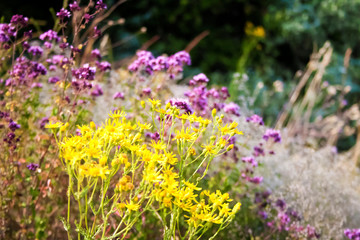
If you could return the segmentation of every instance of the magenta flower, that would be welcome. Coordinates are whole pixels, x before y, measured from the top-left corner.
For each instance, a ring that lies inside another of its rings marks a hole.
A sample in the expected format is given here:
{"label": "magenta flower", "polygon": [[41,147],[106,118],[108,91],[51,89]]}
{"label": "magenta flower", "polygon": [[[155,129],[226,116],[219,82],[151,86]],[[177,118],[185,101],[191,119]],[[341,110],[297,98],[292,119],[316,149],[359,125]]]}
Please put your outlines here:
{"label": "magenta flower", "polygon": [[70,18],[71,14],[69,11],[63,8],[55,15],[61,20],[64,20],[66,18]]}
{"label": "magenta flower", "polygon": [[48,30],[48,31],[42,34],[41,34],[39,38],[44,41],[50,41],[55,40],[57,42],[61,41],[60,40],[60,36],[59,38],[56,32],[52,30]]}
{"label": "magenta flower", "polygon": [[32,54],[34,56],[41,56],[43,53],[43,49],[41,47],[37,46],[31,46],[28,50],[28,52]]}

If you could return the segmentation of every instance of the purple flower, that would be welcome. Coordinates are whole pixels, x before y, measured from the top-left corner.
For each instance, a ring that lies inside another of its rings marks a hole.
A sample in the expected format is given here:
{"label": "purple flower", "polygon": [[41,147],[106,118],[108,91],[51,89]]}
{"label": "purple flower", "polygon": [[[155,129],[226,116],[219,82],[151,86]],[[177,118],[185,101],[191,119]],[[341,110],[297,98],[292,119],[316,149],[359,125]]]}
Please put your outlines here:
{"label": "purple flower", "polygon": [[53,77],[50,77],[48,80],[49,83],[58,83],[56,82],[60,81],[59,77],[55,77],[57,76]]}
{"label": "purple flower", "polygon": [[353,240],[359,240],[360,238],[360,229],[345,229],[344,232],[345,236],[350,239]]}
{"label": "purple flower", "polygon": [[64,42],[60,44],[59,43],[59,47],[62,49],[64,49],[68,47],[70,45],[68,44],[70,43]]}
{"label": "purple flower", "polygon": [[136,72],[144,69],[146,73],[151,75],[152,73],[152,69],[150,63],[151,60],[154,59],[154,58],[151,52],[145,51],[140,51],[136,54],[138,58],[131,64],[128,67],[129,71]]}
{"label": "purple flower", "polygon": [[13,16],[12,17],[10,23],[16,25],[20,25],[18,26],[25,27],[28,23],[29,18],[28,20],[28,18],[23,16],[24,15],[15,15]]}
{"label": "purple flower", "polygon": [[123,100],[124,98],[124,93],[120,92],[117,92],[113,95],[113,99],[119,99],[119,98]]}
{"label": "purple flower", "polygon": [[224,101],[225,100],[230,97],[230,95],[227,87],[222,87],[220,91],[221,95],[221,97]]}
{"label": "purple flower", "polygon": [[247,123],[248,122],[257,123],[260,125],[264,125],[263,119],[259,116],[255,114],[250,117],[246,118]]}
{"label": "purple flower", "polygon": [[16,31],[15,27],[10,25],[11,24],[0,24],[0,42],[6,42],[10,40],[10,37],[14,37],[16,35]]}
{"label": "purple flower", "polygon": [[48,30],[48,31],[42,34],[41,34],[39,38],[44,41],[50,41],[55,40],[57,42],[61,41],[60,40],[60,36],[59,38],[56,32],[52,30]]}
{"label": "purple flower", "polygon": [[194,76],[192,80],[190,80],[189,85],[191,86],[198,85],[203,83],[207,84],[209,81],[209,80],[205,74],[201,73],[199,74]]}
{"label": "purple flower", "polygon": [[27,168],[32,171],[36,171],[37,169],[38,167],[39,169],[39,165],[34,163],[31,163],[27,165]]}
{"label": "purple flower", "polygon": [[33,82],[35,83],[32,83],[31,88],[42,88],[43,87],[42,83],[37,82]]}
{"label": "purple flower", "polygon": [[45,125],[49,122],[49,118],[47,117],[45,117],[41,119],[40,124],[40,128],[43,129],[44,129]]}
{"label": "purple flower", "polygon": [[258,213],[261,218],[263,219],[267,219],[268,218],[268,214],[264,211],[259,211]]}
{"label": "purple flower", "polygon": [[100,71],[104,72],[108,70],[111,70],[111,64],[109,62],[105,61],[101,62],[96,65],[99,67]]}
{"label": "purple flower", "polygon": [[286,230],[287,229],[286,226],[287,225],[290,223],[290,218],[286,213],[282,212],[278,213],[278,216],[277,216],[280,221],[280,227],[282,230]]}
{"label": "purple flower", "polygon": [[150,95],[152,91],[151,92],[151,88],[146,88],[142,90],[142,93],[146,95]]}
{"label": "purple flower", "polygon": [[52,43],[47,41],[45,43],[44,41],[44,46],[48,49],[52,48]]}
{"label": "purple flower", "polygon": [[168,64],[167,58],[163,56],[160,56],[155,59],[151,59],[149,62],[149,66],[150,65],[153,71],[160,71],[168,68],[169,65]]}
{"label": "purple flower", "polygon": [[172,59],[176,61],[172,62],[173,66],[181,66],[186,64],[187,65],[191,65],[191,59],[189,53],[188,53],[185,51],[180,51],[171,56]]}
{"label": "purple flower", "polygon": [[91,37],[96,38],[97,38],[101,36],[102,34],[100,30],[99,30],[97,26],[96,25],[93,29],[93,36]]}
{"label": "purple flower", "polygon": [[10,130],[14,132],[15,130],[20,128],[21,126],[22,125],[18,124],[15,122],[11,120],[8,126],[10,129]]}
{"label": "purple flower", "polygon": [[28,42],[26,41],[25,40],[22,44],[22,45],[25,50],[30,48],[30,46]]}
{"label": "purple flower", "polygon": [[72,70],[72,74],[78,79],[89,80],[93,80],[95,79],[96,67],[90,67],[89,64],[84,64],[82,68]]}
{"label": "purple flower", "polygon": [[89,22],[93,17],[93,16],[87,13],[84,15],[85,23],[85,24],[89,23]]}
{"label": "purple flower", "polygon": [[240,116],[240,107],[236,104],[232,102],[230,103],[225,105],[224,110],[227,114],[228,113],[232,114],[236,116]]}
{"label": "purple flower", "polygon": [[259,176],[261,177],[256,177],[258,176],[254,177],[253,177],[249,179],[249,181],[255,184],[259,184],[263,181],[263,177]]}
{"label": "purple flower", "polygon": [[30,31],[23,32],[25,33],[23,34],[25,38],[30,38],[28,39],[32,38],[32,30],[28,30]]}
{"label": "purple flower", "polygon": [[41,56],[43,53],[43,49],[41,47],[37,46],[31,46],[28,50],[28,52],[32,54],[34,56]]}
{"label": "purple flower", "polygon": [[70,18],[71,14],[69,11],[63,8],[55,15],[61,20],[64,20],[66,18]]}
{"label": "purple flower", "polygon": [[99,49],[93,49],[91,52],[91,57],[98,58],[96,59],[101,59],[101,54]]}
{"label": "purple flower", "polygon": [[254,167],[257,167],[258,166],[258,162],[252,157],[242,157],[242,161],[250,164]]}
{"label": "purple flower", "polygon": [[280,199],[278,199],[275,204],[275,206],[279,207],[282,211],[284,211],[286,207],[286,202],[284,200]]}
{"label": "purple flower", "polygon": [[100,1],[97,1],[95,8],[98,10],[100,10],[107,9],[107,5],[105,3],[104,4],[102,0],[98,0]]}
{"label": "purple flower", "polygon": [[77,1],[75,1],[71,4],[69,4],[69,7],[72,12],[79,11],[82,9],[80,8]]}
{"label": "purple flower", "polygon": [[252,149],[254,149],[253,155],[257,157],[261,155],[264,156],[265,154],[264,150],[263,148],[259,146],[256,146]]}
{"label": "purple flower", "polygon": [[173,106],[175,106],[180,109],[185,110],[186,113],[191,113],[189,114],[193,113],[193,111],[189,103],[186,99],[174,99],[174,98],[167,101]]}
{"label": "purple flower", "polygon": [[281,135],[279,130],[269,129],[268,128],[263,136],[263,139],[267,141],[271,138],[272,138],[274,142],[281,142]]}
{"label": "purple flower", "polygon": [[92,96],[97,97],[103,95],[103,91],[100,85],[96,84],[98,85],[95,85],[95,89],[92,90],[91,93]]}

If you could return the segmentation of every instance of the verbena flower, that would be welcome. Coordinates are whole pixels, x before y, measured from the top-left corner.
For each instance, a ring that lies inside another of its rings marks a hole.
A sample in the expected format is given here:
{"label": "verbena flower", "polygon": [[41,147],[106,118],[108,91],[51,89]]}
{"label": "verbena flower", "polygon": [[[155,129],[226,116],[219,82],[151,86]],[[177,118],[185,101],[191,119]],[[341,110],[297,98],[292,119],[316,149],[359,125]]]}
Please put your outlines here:
{"label": "verbena flower", "polygon": [[32,171],[36,171],[37,169],[38,167],[39,169],[39,165],[35,163],[31,163],[27,165],[27,168]]}
{"label": "verbena flower", "polygon": [[71,14],[69,11],[63,8],[55,15],[61,20],[64,20],[66,18],[70,18]]}

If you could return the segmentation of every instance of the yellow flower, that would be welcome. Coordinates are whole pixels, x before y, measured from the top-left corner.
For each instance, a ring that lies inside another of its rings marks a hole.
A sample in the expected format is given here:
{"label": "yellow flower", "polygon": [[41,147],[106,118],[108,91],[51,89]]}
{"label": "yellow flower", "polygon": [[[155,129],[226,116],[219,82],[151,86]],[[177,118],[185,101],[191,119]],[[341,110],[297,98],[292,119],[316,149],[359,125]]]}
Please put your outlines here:
{"label": "yellow flower", "polygon": [[183,128],[181,131],[181,132],[177,130],[177,133],[174,139],[173,140],[173,141],[178,140],[184,140],[188,142],[193,142],[196,138],[196,133],[190,133],[190,129],[188,127],[188,130],[187,128],[185,132]]}
{"label": "yellow flower", "polygon": [[215,147],[215,146],[210,144],[208,145],[202,145],[202,147],[203,147],[206,154],[207,155],[211,155],[216,154]]}
{"label": "yellow flower", "polygon": [[152,139],[150,146],[154,148],[156,150],[165,150],[166,148],[166,144],[160,140],[156,142],[153,140]]}
{"label": "yellow flower", "polygon": [[115,111],[111,114],[109,114],[109,117],[114,119],[118,119],[126,116],[127,114],[122,111],[118,110]]}
{"label": "yellow flower", "polygon": [[143,130],[147,130],[151,128],[153,126],[150,124],[145,124],[147,123],[143,124],[138,121],[137,124],[139,129]]}
{"label": "yellow flower", "polygon": [[53,129],[60,128],[63,124],[64,123],[58,122],[54,123],[50,121],[49,123],[45,125],[45,128]]}
{"label": "yellow flower", "polygon": [[133,211],[137,211],[140,207],[140,205],[132,202],[125,204],[125,206],[130,212]]}
{"label": "yellow flower", "polygon": [[154,100],[149,98],[148,101],[153,105],[151,106],[155,108],[160,106],[161,105],[161,101],[159,100]]}

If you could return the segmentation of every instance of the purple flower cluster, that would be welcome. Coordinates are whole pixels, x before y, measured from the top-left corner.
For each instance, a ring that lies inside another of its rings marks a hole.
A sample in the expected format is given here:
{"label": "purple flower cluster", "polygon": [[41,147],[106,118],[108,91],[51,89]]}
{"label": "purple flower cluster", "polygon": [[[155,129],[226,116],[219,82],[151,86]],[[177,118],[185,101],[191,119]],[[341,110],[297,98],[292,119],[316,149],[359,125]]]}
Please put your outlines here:
{"label": "purple flower cluster", "polygon": [[347,238],[353,240],[360,240],[360,228],[358,229],[348,229],[344,230],[344,233]]}
{"label": "purple flower cluster", "polygon": [[151,138],[153,140],[157,142],[159,139],[160,141],[160,134],[157,132],[153,133],[149,132],[146,132],[145,135],[145,137]]}
{"label": "purple flower cluster", "polygon": [[281,135],[279,130],[269,129],[268,128],[263,136],[263,139],[267,141],[272,138],[274,142],[281,142]]}
{"label": "purple flower cluster", "polygon": [[305,227],[300,224],[301,218],[298,213],[291,208],[287,208],[286,202],[282,199],[278,199],[274,202],[270,199],[271,191],[256,192],[254,201],[258,207],[258,213],[261,218],[265,220],[268,219],[266,225],[274,232],[276,231],[281,232],[285,231],[291,236],[295,237],[295,239],[299,239],[299,237],[307,237],[305,239],[320,238],[320,234],[316,232],[315,228],[309,225]]}
{"label": "purple flower cluster", "polygon": [[264,123],[262,117],[259,116],[255,114],[250,117],[246,118],[246,121],[249,122],[256,123],[254,124],[264,125]]}
{"label": "purple flower cluster", "polygon": [[190,82],[190,84],[193,88],[189,91],[184,94],[189,100],[194,109],[200,114],[204,116],[210,112],[214,108],[219,111],[223,109],[226,112],[224,113],[233,114],[237,116],[241,115],[239,114],[240,107],[234,103],[226,104],[223,103],[226,99],[230,97],[227,87],[222,87],[220,90],[213,88],[209,90],[205,87],[208,81],[208,79],[205,74],[202,73],[195,76]]}
{"label": "purple flower cluster", "polygon": [[16,26],[24,27],[27,26],[29,18],[28,20],[28,18],[23,16],[24,15],[15,15],[13,16],[12,17],[10,23]]}
{"label": "purple flower cluster", "polygon": [[72,12],[79,11],[81,10],[80,6],[79,6],[77,1],[72,2],[74,3],[69,4],[69,7]]}
{"label": "purple flower cluster", "polygon": [[168,101],[171,105],[172,106],[176,106],[176,107],[185,111],[185,113],[189,114],[193,113],[193,111],[189,103],[186,99],[171,99]]}
{"label": "purple flower cluster", "polygon": [[107,9],[107,5],[105,3],[104,4],[102,0],[98,0],[95,7],[98,11],[99,10]]}
{"label": "purple flower cluster", "polygon": [[91,52],[91,57],[95,58],[100,60],[102,57],[99,49],[93,49]]}
{"label": "purple flower cluster", "polygon": [[72,74],[77,78],[75,79],[82,80],[93,80],[95,79],[96,67],[90,67],[89,64],[84,64],[83,67],[76,69],[72,70]]}
{"label": "purple flower cluster", "polygon": [[137,52],[137,58],[134,62],[129,65],[128,69],[133,72],[144,72],[149,75],[152,75],[154,71],[157,72],[161,71],[166,70],[170,77],[170,78],[174,78],[176,74],[177,74],[183,71],[183,67],[185,64],[190,65],[191,63],[190,56],[186,51],[181,51],[169,57],[160,56],[156,58],[153,56],[151,52],[145,51],[141,51]]}
{"label": "purple flower cluster", "polygon": [[124,100],[124,93],[122,92],[117,92],[113,95],[113,99],[120,99]]}
{"label": "purple flower cluster", "polygon": [[55,40],[57,42],[61,41],[60,40],[60,38],[57,33],[58,32],[56,32],[52,30],[49,30],[41,34],[39,38],[44,41],[50,41]]}
{"label": "purple flower cluster", "polygon": [[16,143],[19,142],[20,138],[18,137],[16,137],[15,132],[17,129],[21,128],[21,125],[17,123],[11,119],[9,113],[0,111],[0,119],[4,119],[7,123],[8,121],[8,127],[10,131],[10,132],[7,133],[3,140],[4,142],[8,144],[8,145],[11,150],[15,150],[16,148]]}
{"label": "purple flower cluster", "polygon": [[39,165],[35,163],[31,163],[27,165],[27,168],[32,171],[36,171],[37,169],[38,167],[39,169]]}
{"label": "purple flower cluster", "polygon": [[30,60],[24,57],[20,57],[16,59],[16,63],[12,66],[14,67],[9,71],[11,77],[6,81],[6,85],[8,86],[13,85],[11,86],[18,85],[31,85],[33,80],[35,80],[38,76],[47,74],[47,70],[43,64],[34,61],[30,61]]}
{"label": "purple flower cluster", "polygon": [[97,62],[97,66],[100,70],[100,71],[104,72],[108,70],[111,70],[111,64],[109,62],[105,61],[101,62]]}
{"label": "purple flower cluster", "polygon": [[67,10],[63,8],[55,15],[61,20],[64,20],[66,18],[70,18],[71,14],[70,11]]}
{"label": "purple flower cluster", "polygon": [[236,104],[232,102],[230,103],[225,105],[224,107],[224,111],[227,113],[228,113],[232,114],[236,116],[240,116],[240,107]]}
{"label": "purple flower cluster", "polygon": [[7,42],[9,41],[11,37],[15,37],[16,35],[16,31],[15,27],[11,24],[0,24],[0,42]]}
{"label": "purple flower cluster", "polygon": [[200,85],[204,83],[206,85],[209,81],[209,80],[205,74],[201,73],[199,74],[194,76],[192,80],[189,81],[189,85],[191,86]]}
{"label": "purple flower cluster", "polygon": [[94,89],[92,90],[90,94],[91,94],[91,96],[97,97],[103,95],[103,91],[100,85],[96,84],[98,85],[95,85]]}
{"label": "purple flower cluster", "polygon": [[30,48],[29,46],[28,52],[34,56],[41,56],[43,53],[43,49],[41,47],[37,46],[31,46]]}

